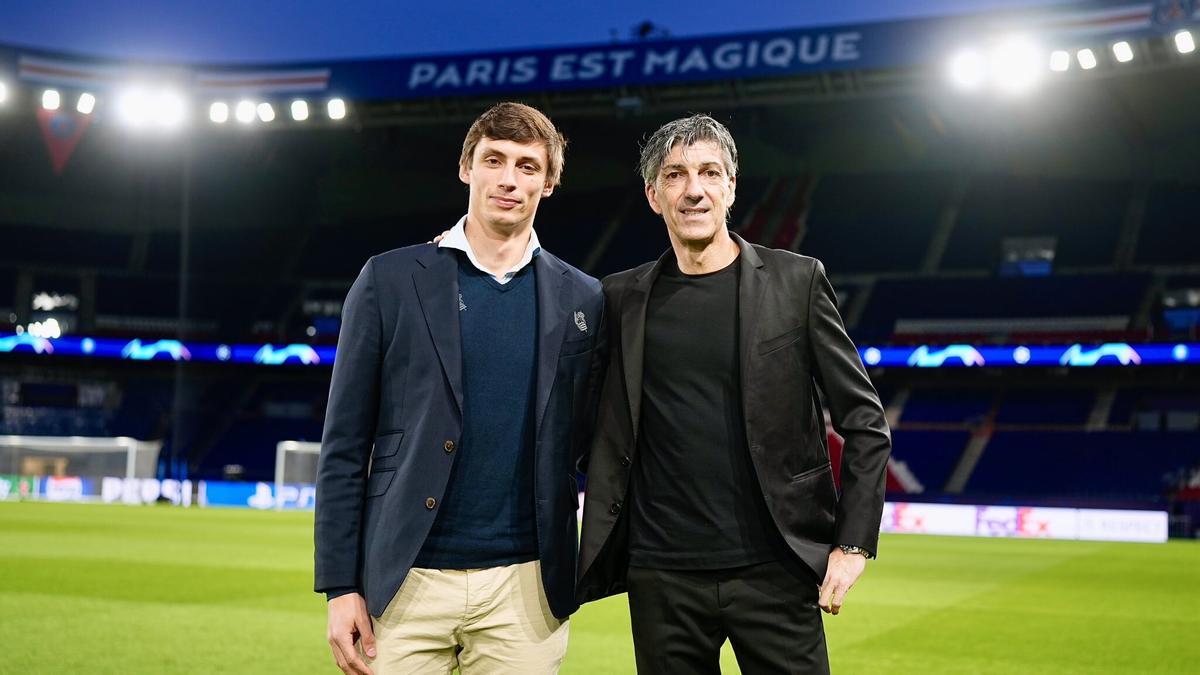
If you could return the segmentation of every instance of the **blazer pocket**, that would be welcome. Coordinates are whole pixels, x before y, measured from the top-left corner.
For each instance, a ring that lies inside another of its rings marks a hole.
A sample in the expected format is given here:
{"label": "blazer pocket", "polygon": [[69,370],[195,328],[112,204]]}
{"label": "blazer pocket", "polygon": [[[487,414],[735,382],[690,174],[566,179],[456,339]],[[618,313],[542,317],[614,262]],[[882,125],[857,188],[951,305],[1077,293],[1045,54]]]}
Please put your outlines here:
{"label": "blazer pocket", "polygon": [[398,452],[404,436],[403,430],[397,430],[381,434],[376,436],[372,458],[377,459],[393,456]]}
{"label": "blazer pocket", "polygon": [[760,355],[766,354],[789,345],[798,340],[803,334],[806,328],[806,324],[802,324],[788,330],[781,334],[771,338],[760,341],[758,347],[758,351]]}
{"label": "blazer pocket", "polygon": [[396,469],[388,469],[375,471],[369,476],[365,496],[367,498],[376,497],[385,493],[389,487],[396,473]]}
{"label": "blazer pocket", "polygon": [[564,341],[560,352],[560,356],[568,356],[583,353],[591,350],[593,346],[592,336],[585,336],[577,339]]}
{"label": "blazer pocket", "polygon": [[803,481],[814,476],[829,472],[833,469],[828,461],[823,464],[804,471],[791,477],[791,481],[792,483]]}

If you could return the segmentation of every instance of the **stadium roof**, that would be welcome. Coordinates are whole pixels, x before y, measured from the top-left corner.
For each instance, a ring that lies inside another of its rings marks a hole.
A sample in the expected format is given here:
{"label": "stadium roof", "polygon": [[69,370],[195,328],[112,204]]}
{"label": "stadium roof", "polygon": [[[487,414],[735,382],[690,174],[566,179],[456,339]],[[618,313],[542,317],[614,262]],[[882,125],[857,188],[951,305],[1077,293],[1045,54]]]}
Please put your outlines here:
{"label": "stadium roof", "polygon": [[419,3],[331,3],[318,0],[261,0],[252,4],[234,0],[212,0],[202,3],[147,3],[134,0],[64,0],[52,3],[19,0],[0,4],[0,43],[87,56],[183,63],[251,63],[382,57],[579,45],[627,39],[639,29],[660,36],[664,30],[677,37],[875,22],[1066,4],[1066,0],[910,0],[899,4],[869,0],[842,0],[836,3],[734,3],[697,0],[686,5],[620,0],[598,3],[558,3],[536,2],[482,3],[465,0]]}

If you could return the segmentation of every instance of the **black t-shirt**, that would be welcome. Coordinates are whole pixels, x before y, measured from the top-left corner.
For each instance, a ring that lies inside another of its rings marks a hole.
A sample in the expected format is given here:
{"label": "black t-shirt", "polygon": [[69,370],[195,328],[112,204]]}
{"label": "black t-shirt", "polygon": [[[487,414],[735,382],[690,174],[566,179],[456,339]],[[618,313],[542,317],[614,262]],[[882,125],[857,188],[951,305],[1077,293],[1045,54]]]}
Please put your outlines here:
{"label": "black t-shirt", "polygon": [[642,392],[642,419],[633,479],[630,519],[630,563],[635,566],[663,569],[722,569],[776,560],[776,533],[765,506],[746,445],[739,380],[738,335],[738,260],[719,271],[700,275],[683,275],[672,258],[663,269],[650,294],[647,307]]}

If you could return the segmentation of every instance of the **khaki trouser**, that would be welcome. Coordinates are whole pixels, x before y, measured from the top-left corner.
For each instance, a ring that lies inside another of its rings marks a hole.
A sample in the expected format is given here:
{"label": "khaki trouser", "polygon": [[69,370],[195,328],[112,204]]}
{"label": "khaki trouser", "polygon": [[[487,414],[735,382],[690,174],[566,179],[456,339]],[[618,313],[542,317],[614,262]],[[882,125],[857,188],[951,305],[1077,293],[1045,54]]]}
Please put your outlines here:
{"label": "khaki trouser", "polygon": [[378,619],[372,619],[378,657],[368,661],[376,675],[449,673],[457,666],[463,675],[502,673],[542,674],[557,673],[566,650],[569,622],[555,618],[549,609],[541,580],[540,561],[483,569],[461,570],[411,569],[399,591]]}

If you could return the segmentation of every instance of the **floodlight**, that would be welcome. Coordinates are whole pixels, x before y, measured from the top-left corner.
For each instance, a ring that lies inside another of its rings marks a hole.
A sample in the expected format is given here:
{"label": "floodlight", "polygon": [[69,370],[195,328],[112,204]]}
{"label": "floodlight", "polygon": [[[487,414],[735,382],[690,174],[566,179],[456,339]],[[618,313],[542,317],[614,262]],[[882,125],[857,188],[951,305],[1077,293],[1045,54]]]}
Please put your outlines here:
{"label": "floodlight", "polygon": [[960,88],[966,90],[976,90],[982,85],[986,75],[986,64],[981,54],[974,50],[963,50],[952,57],[949,63],[948,72],[951,81]]}
{"label": "floodlight", "polygon": [[84,92],[79,96],[76,107],[77,112],[86,115],[91,114],[94,110],[96,102],[96,98],[92,93]]}
{"label": "floodlight", "polygon": [[183,95],[176,91],[170,90],[161,90],[153,97],[151,105],[152,118],[157,125],[167,128],[176,128],[184,122],[186,115],[186,104]]}
{"label": "floodlight", "polygon": [[258,104],[256,109],[259,119],[264,122],[272,122],[275,118],[275,113],[273,108],[270,103],[263,102]]}
{"label": "floodlight", "polygon": [[1133,60],[1134,56],[1133,50],[1129,42],[1125,41],[1120,41],[1112,45],[1112,51],[1116,60],[1121,63],[1126,63]]}
{"label": "floodlight", "polygon": [[1187,30],[1182,30],[1175,34],[1174,40],[1177,51],[1181,54],[1192,53],[1195,49],[1195,44],[1193,36],[1191,32]]}
{"label": "floodlight", "polygon": [[228,104],[222,101],[216,101],[211,104],[209,110],[209,118],[213,123],[222,124],[226,123],[229,118],[229,108]]}
{"label": "floodlight", "polygon": [[1078,61],[1081,67],[1085,70],[1089,70],[1094,69],[1097,65],[1097,60],[1093,51],[1089,48],[1085,48],[1078,51],[1076,55]]}
{"label": "floodlight", "polygon": [[237,105],[235,111],[235,115],[238,122],[245,124],[251,123],[255,118],[256,111],[254,102],[247,100],[242,100]]}
{"label": "floodlight", "polygon": [[1031,40],[1021,37],[1009,37],[997,44],[989,53],[989,73],[991,82],[1001,91],[1012,94],[1019,94],[1027,91],[1037,84],[1043,73],[1044,54]]}
{"label": "floodlight", "polygon": [[327,110],[329,117],[334,120],[340,120],[345,118],[346,114],[346,105],[343,99],[339,98],[333,98],[328,101]]}
{"label": "floodlight", "polygon": [[133,127],[141,127],[147,124],[151,118],[151,99],[147,92],[139,86],[122,92],[117,96],[116,107],[118,118],[127,125]]}
{"label": "floodlight", "polygon": [[1069,69],[1071,57],[1069,52],[1064,50],[1056,50],[1051,53],[1049,63],[1050,70],[1057,72],[1064,72]]}
{"label": "floodlight", "polygon": [[306,101],[302,100],[294,100],[291,104],[290,108],[292,118],[296,121],[303,121],[308,119],[309,115],[309,110]]}
{"label": "floodlight", "polygon": [[43,90],[42,99],[42,107],[47,110],[53,111],[59,109],[61,101],[60,93],[56,90],[52,89]]}

